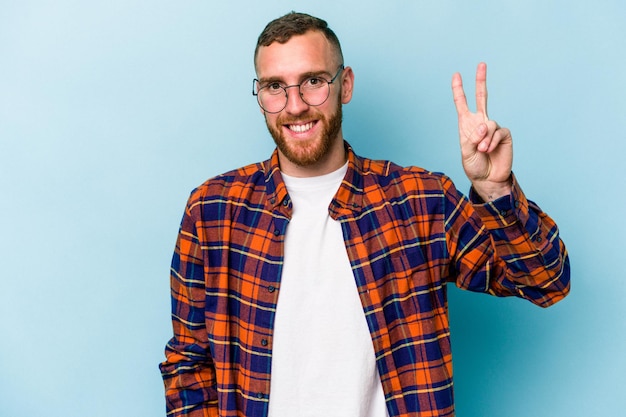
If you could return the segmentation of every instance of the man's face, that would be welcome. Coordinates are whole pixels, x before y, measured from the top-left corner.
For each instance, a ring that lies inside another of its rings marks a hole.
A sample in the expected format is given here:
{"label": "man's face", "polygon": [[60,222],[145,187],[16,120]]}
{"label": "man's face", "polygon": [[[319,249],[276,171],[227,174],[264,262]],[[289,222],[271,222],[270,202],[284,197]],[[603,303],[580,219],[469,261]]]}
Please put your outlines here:
{"label": "man's face", "polygon": [[[285,170],[287,164],[308,168],[328,164],[328,160],[337,160],[340,152],[343,159],[343,138],[341,132],[342,111],[340,106],[350,100],[352,88],[352,72],[347,67],[330,86],[330,95],[324,103],[318,106],[311,106],[304,102],[299,95],[297,87],[288,88],[288,99],[285,108],[279,113],[264,113],[267,126],[278,148],[281,159],[281,169]],[[284,85],[297,85],[313,73],[329,81],[336,74],[341,63],[327,39],[319,32],[310,31],[303,35],[293,36],[286,44],[275,43],[259,49],[256,61],[257,75],[262,85],[269,81],[278,82]],[[338,167],[328,166],[333,169]]]}

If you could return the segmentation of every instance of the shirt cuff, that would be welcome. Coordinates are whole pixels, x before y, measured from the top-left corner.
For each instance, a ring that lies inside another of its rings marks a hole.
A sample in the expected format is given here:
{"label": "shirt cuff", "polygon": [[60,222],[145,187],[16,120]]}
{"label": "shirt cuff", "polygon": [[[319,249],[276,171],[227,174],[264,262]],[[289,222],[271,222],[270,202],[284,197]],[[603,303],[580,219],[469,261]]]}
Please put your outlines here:
{"label": "shirt cuff", "polygon": [[499,198],[491,202],[486,203],[472,187],[470,190],[469,198],[475,210],[482,220],[485,225],[488,229],[497,229],[510,226],[520,221],[525,224],[528,219],[528,202],[523,192],[517,182],[515,175],[512,172],[511,177],[512,189],[511,187],[511,194]]}

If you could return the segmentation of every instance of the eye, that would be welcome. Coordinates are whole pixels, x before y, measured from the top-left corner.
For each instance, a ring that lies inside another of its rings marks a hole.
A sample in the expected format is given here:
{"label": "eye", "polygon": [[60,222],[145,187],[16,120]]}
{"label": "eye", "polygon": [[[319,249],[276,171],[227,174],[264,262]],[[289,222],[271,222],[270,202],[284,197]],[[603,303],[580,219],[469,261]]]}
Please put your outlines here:
{"label": "eye", "polygon": [[276,82],[272,82],[262,87],[262,89],[266,90],[269,94],[279,94],[284,91],[282,86],[280,83]]}
{"label": "eye", "polygon": [[316,77],[312,77],[307,79],[302,83],[302,87],[306,89],[316,89],[324,86],[327,82],[327,81],[322,78]]}

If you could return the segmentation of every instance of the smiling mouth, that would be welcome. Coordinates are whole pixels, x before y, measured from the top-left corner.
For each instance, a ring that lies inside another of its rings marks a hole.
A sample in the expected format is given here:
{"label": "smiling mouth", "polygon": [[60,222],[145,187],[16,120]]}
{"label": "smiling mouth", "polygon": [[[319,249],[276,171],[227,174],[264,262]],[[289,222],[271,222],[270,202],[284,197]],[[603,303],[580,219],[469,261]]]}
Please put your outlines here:
{"label": "smiling mouth", "polygon": [[304,133],[312,129],[315,123],[313,122],[307,122],[309,123],[301,124],[290,124],[285,126],[291,131],[295,133]]}

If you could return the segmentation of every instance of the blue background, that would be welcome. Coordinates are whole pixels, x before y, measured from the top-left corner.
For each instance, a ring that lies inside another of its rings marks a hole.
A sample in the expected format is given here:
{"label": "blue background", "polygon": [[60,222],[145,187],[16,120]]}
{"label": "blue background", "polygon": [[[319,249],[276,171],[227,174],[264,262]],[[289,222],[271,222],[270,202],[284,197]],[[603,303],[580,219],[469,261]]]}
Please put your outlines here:
{"label": "blue background", "polygon": [[293,9],[325,17],[341,39],[347,64],[355,68],[356,88],[352,103],[346,106],[344,134],[360,154],[447,172],[462,190],[469,187],[461,168],[450,82],[453,72],[461,71],[471,98],[476,64],[484,59],[489,65],[490,116],[514,132],[515,171],[525,192],[557,220],[572,259],[572,295],[547,311],[517,299],[500,299],[449,289],[458,416],[622,416],[626,402],[626,296],[623,241],[625,222],[626,5],[622,0],[572,1],[329,1],[215,2],[194,0],[0,1],[0,416],[163,416],[163,391],[158,367],[169,332],[169,262],[188,191],[212,175],[268,157],[274,147],[251,93],[252,56],[257,36],[268,21]]}

